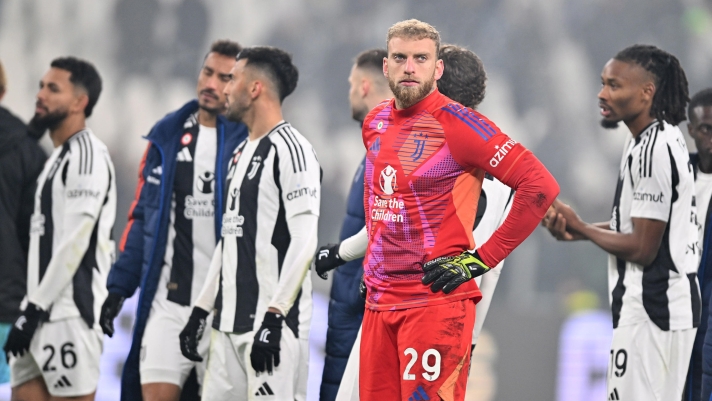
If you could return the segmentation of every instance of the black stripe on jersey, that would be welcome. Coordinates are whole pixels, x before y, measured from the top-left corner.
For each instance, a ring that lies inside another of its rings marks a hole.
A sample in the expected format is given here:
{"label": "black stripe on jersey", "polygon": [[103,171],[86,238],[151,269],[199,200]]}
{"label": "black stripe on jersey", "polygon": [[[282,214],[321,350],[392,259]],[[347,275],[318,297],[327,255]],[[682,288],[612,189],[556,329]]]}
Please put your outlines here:
{"label": "black stripe on jersey", "polygon": [[[237,164],[237,160],[240,154],[248,142],[246,140],[239,144],[234,152],[231,160],[228,166],[228,172],[226,181],[225,186],[225,192],[223,195],[223,208],[222,212],[223,214],[228,210],[229,190]],[[230,202],[233,203],[232,208],[234,210],[234,202]],[[234,194],[233,197],[234,200]]]}
{"label": "black stripe on jersey", "polygon": [[[40,236],[39,253],[39,279],[41,280],[52,257],[53,243],[53,236],[54,232],[52,208],[53,204],[52,193],[53,181],[59,167],[69,150],[69,145],[66,141],[59,155],[50,169],[45,179],[40,196],[40,211],[44,219],[44,233]],[[68,161],[65,166],[69,163]]]}
{"label": "black stripe on jersey", "polygon": [[79,160],[78,173],[79,175],[83,175],[85,171],[86,167],[86,162],[87,158],[86,151],[84,144],[82,140],[81,133],[75,135],[77,135],[77,145],[79,149]]}
{"label": "black stripe on jersey", "polygon": [[615,286],[612,291],[611,295],[612,295],[611,307],[613,322],[613,329],[617,328],[619,323],[622,306],[622,299],[625,293],[626,289],[624,282],[626,270],[626,261],[616,257],[616,265],[618,273],[618,279]]}
{"label": "black stripe on jersey", "polygon": [[696,279],[697,277],[697,273],[689,273],[687,275],[690,285],[691,302],[693,319],[693,328],[697,328],[700,324],[701,312],[701,298],[698,287]]}
{"label": "black stripe on jersey", "polygon": [[658,136],[658,128],[656,127],[654,132],[652,134],[651,132],[651,137],[650,141],[652,142],[649,147],[647,160],[648,160],[647,170],[648,176],[647,174],[648,177],[652,176],[652,172],[653,156],[655,144]]}
{"label": "black stripe on jersey", "polygon": [[[280,276],[288,248],[291,242],[291,237],[286,219],[286,213],[282,196],[283,192],[280,183],[279,157],[275,146],[273,145],[275,156],[273,166],[273,170],[274,180],[278,189],[279,209],[271,241],[271,243],[277,251],[278,257],[278,269]],[[295,302],[285,318],[285,323],[293,332],[296,338],[299,338],[298,332],[299,318],[299,300],[301,296],[301,289]]]}
{"label": "black stripe on jersey", "polygon": [[85,175],[90,173],[91,165],[90,158],[92,157],[90,147],[90,142],[85,131],[75,134],[77,137],[77,141],[80,152],[80,156],[79,175]]}
{"label": "black stripe on jersey", "polygon": [[89,168],[88,173],[91,174],[92,174],[93,170],[93,146],[92,142],[88,136],[87,134],[85,137],[86,138],[89,145]]}
{"label": "black stripe on jersey", "polygon": [[654,324],[664,331],[668,331],[670,326],[670,317],[667,294],[670,271],[676,271],[670,252],[669,245],[669,233],[670,225],[668,221],[661,244],[655,259],[650,265],[643,267],[642,288],[642,299],[644,308]]}
{"label": "black stripe on jersey", "polygon": [[[95,223],[87,250],[73,278],[73,299],[82,319],[86,322],[89,327],[92,327],[95,321],[94,310],[94,297],[92,285],[93,281],[93,269],[99,270],[96,258],[97,243],[99,224],[101,220],[101,212],[100,212]],[[106,205],[109,200],[109,194],[111,189],[112,179],[111,170],[107,164],[107,170],[109,175],[107,191],[102,205]],[[109,231],[113,231],[113,226]]]}
{"label": "black stripe on jersey", "polygon": [[670,219],[672,212],[672,208],[678,197],[677,185],[679,184],[679,175],[673,155],[671,150],[668,145],[668,150],[671,166],[672,189],[673,193],[668,220],[661,244],[655,259],[650,265],[643,268],[642,287],[642,299],[644,308],[651,319],[661,330],[668,331],[670,326],[670,316],[667,293],[669,286],[670,271],[679,272],[675,265],[670,252]]}
{"label": "black stripe on jersey", "polygon": [[[291,147],[290,144],[291,141],[287,139],[285,135],[281,129],[278,133],[279,135],[287,145],[290,155],[294,173],[298,172],[297,171],[297,167],[294,158],[295,157]],[[300,167],[300,172],[301,170],[301,165]]]}
{"label": "black stripe on jersey", "polygon": [[244,216],[243,237],[236,237],[238,256],[237,255],[238,265],[236,271],[236,296],[235,315],[233,328],[234,332],[242,333],[252,331],[259,297],[259,283],[257,278],[256,257],[256,244],[259,186],[264,168],[264,162],[267,158],[272,147],[272,143],[268,137],[260,141],[253,155],[253,161],[257,157],[261,157],[261,161],[250,179],[247,172],[243,179],[239,193],[240,200],[239,207],[239,215]]}
{"label": "black stripe on jersey", "polygon": [[73,288],[73,299],[82,319],[86,322],[89,327],[93,326],[95,320],[94,311],[94,298],[92,286],[93,276],[93,270],[99,268],[96,259],[96,254],[99,222],[101,218],[101,212],[98,217],[91,235],[89,245],[72,280]]}
{"label": "black stripe on jersey", "polygon": [[649,141],[650,137],[649,136],[644,139],[644,143],[640,146],[638,158],[639,162],[638,176],[643,177],[647,176],[646,165],[647,167],[647,147],[650,143]]}
{"label": "black stripe on jersey", "polygon": [[185,131],[192,135],[193,139],[188,145],[181,147],[178,154],[187,148],[191,156],[191,161],[181,161],[175,163],[175,172],[173,186],[173,200],[175,204],[174,224],[175,236],[173,243],[173,253],[167,299],[180,305],[189,306],[191,302],[192,284],[194,271],[193,258],[193,227],[192,220],[185,218],[185,205],[187,196],[192,196],[194,191],[194,170],[199,132],[199,125],[195,125]]}
{"label": "black stripe on jersey", "polygon": [[[300,165],[300,171],[305,171],[307,170],[307,165],[305,155],[301,144],[294,133],[290,126],[286,126],[284,130],[292,141],[295,147],[295,151],[297,154],[297,158]],[[303,170],[301,168],[303,163]]]}
{"label": "black stripe on jersey", "polygon": [[[624,283],[626,268],[626,262],[620,258],[616,258],[616,266],[618,274],[618,279],[611,293],[611,307],[613,322],[613,327],[617,329],[620,318],[620,314],[622,307],[622,299],[626,290]],[[615,231],[620,232],[620,223],[621,219],[620,208],[620,200],[624,183],[624,179],[619,177],[615,193],[612,216],[614,228]],[[630,172],[630,164],[628,161],[628,169]]]}
{"label": "black stripe on jersey", "polygon": [[[222,308],[223,278],[223,272],[221,268],[220,270],[219,283],[218,287],[218,291],[215,299],[214,308],[217,312],[212,315],[214,315],[213,319],[212,326],[215,330],[220,330],[220,320]],[[220,251],[222,256],[224,250],[224,242],[221,242],[221,249]]]}

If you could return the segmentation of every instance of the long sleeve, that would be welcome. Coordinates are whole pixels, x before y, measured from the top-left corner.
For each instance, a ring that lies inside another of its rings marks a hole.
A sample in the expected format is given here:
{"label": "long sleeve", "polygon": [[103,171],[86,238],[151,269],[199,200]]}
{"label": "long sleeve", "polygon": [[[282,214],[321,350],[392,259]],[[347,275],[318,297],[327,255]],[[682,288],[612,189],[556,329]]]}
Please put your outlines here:
{"label": "long sleeve", "polygon": [[77,271],[89,247],[90,241],[99,219],[102,207],[107,198],[110,185],[111,174],[107,163],[100,159],[90,164],[82,164],[81,156],[72,155],[66,166],[66,183],[64,189],[64,200],[62,226],[62,238],[53,252],[44,274],[37,288],[28,292],[28,300],[46,311],[65,289],[69,284]]}
{"label": "long sleeve", "polygon": [[341,242],[338,253],[342,260],[347,262],[364,257],[368,244],[368,235],[365,225],[359,232],[346,239]]}
{"label": "long sleeve", "polygon": [[209,312],[214,308],[216,298],[219,286],[219,281],[222,264],[222,240],[220,240],[217,245],[213,254],[206,278],[202,288],[195,302],[194,306]]}
{"label": "long sleeve", "polygon": [[285,315],[289,312],[300,290],[317,246],[317,236],[318,216],[308,212],[295,215],[286,219],[290,234],[290,243],[286,253],[284,262],[279,279],[278,287],[269,305],[279,310]]}
{"label": "long sleeve", "polygon": [[477,249],[484,262],[489,266],[495,266],[506,257],[533,232],[559,193],[559,187],[555,179],[542,163],[526,148],[500,131],[498,127],[481,114],[470,110],[461,110],[446,116],[451,129],[447,131],[446,139],[453,158],[463,167],[475,170],[480,169],[486,171],[503,183],[516,191],[511,210],[501,227],[497,229],[490,239]]}
{"label": "long sleeve", "polygon": [[133,295],[139,285],[141,277],[144,251],[144,240],[143,236],[146,178],[150,173],[146,164],[151,148],[150,144],[145,152],[139,167],[139,177],[134,200],[131,205],[129,212],[128,221],[119,245],[120,254],[111,269],[107,281],[108,292],[117,293],[127,298]]}

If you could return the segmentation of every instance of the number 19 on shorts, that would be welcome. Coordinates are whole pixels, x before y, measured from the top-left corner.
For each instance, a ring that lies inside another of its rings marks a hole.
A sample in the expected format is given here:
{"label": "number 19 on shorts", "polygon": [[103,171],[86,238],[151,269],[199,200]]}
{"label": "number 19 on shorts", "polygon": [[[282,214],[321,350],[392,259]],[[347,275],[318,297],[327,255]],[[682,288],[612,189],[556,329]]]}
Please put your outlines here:
{"label": "number 19 on shorts", "polygon": [[[423,370],[422,376],[425,380],[434,381],[440,376],[441,370],[441,355],[436,349],[427,349],[422,355],[420,359]],[[407,348],[403,354],[411,358],[410,359],[406,366],[402,376],[404,380],[416,380],[416,374],[412,372],[414,364],[415,365],[419,358],[417,351],[413,348]],[[414,369],[417,373],[417,368]]]}
{"label": "number 19 on shorts", "polygon": [[622,377],[626,373],[627,367],[627,351],[624,349],[620,349],[616,350],[612,349],[610,352],[610,358],[611,358],[609,366],[609,377]]}

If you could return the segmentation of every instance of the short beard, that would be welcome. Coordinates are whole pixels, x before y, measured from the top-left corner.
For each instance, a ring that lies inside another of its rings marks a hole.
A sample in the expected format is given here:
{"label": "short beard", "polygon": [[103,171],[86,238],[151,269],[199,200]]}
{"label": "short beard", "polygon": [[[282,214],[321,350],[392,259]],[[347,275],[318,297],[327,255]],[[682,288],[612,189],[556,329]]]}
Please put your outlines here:
{"label": "short beard", "polygon": [[248,108],[241,107],[237,104],[233,104],[228,106],[225,112],[225,117],[230,121],[237,122],[241,122]]}
{"label": "short beard", "polygon": [[40,133],[44,133],[44,131],[48,129],[51,131],[55,130],[68,116],[68,111],[56,111],[54,112],[49,112],[43,116],[35,114],[29,123],[29,126],[32,131]]}
{"label": "short beard", "polygon": [[369,110],[367,110],[367,107],[356,108],[352,107],[352,118],[356,121],[360,123],[363,123],[367,114],[368,114]]}
{"label": "short beard", "polygon": [[202,105],[199,102],[199,107],[200,109],[205,111],[208,113],[216,116],[220,114],[224,111],[222,108],[212,108],[206,107]]}
{"label": "short beard", "polygon": [[393,93],[395,98],[401,103],[401,107],[404,109],[411,107],[426,97],[430,93],[433,88],[434,82],[435,81],[434,76],[416,87],[407,87],[398,85],[395,81],[389,79],[389,86]]}
{"label": "short beard", "polygon": [[614,129],[618,128],[619,124],[619,121],[610,121],[605,119],[601,119],[600,124],[604,129]]}

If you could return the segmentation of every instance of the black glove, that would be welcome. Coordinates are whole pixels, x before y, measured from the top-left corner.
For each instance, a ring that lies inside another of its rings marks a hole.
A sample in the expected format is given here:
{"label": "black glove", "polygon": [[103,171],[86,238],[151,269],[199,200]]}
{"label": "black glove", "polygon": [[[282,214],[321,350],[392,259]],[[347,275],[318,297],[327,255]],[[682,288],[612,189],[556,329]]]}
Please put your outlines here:
{"label": "black glove", "polygon": [[485,273],[491,269],[482,262],[477,252],[473,253],[466,251],[457,256],[439,257],[428,262],[423,265],[423,270],[425,274],[422,279],[423,285],[428,285],[432,283],[431,290],[436,292],[442,289],[446,295],[463,283]]}
{"label": "black glove", "polygon": [[7,339],[4,350],[8,359],[11,354],[16,357],[23,356],[29,349],[32,338],[40,323],[48,320],[49,314],[32,303],[28,303],[27,307],[13,325]]}
{"label": "black glove", "polygon": [[99,323],[102,329],[103,333],[111,337],[112,337],[115,331],[113,321],[121,310],[125,297],[115,293],[110,292],[102,305],[100,314]]}
{"label": "black glove", "polygon": [[314,257],[313,261],[316,273],[323,279],[327,280],[327,272],[336,268],[341,265],[347,262],[342,260],[338,253],[340,244],[328,244],[319,248]]}
{"label": "black glove", "polygon": [[206,327],[206,323],[209,312],[198,307],[194,307],[186,325],[179,335],[179,340],[181,351],[184,357],[192,361],[199,362],[203,361],[203,360],[198,351],[198,346]]}
{"label": "black glove", "polygon": [[361,298],[366,299],[367,293],[367,291],[364,279],[364,275],[362,274],[360,279],[359,286],[359,293],[361,297]]}
{"label": "black glove", "polygon": [[250,356],[252,368],[258,373],[266,371],[271,375],[274,367],[280,366],[280,346],[282,323],[284,319],[283,315],[267,311],[261,325],[260,329],[256,332]]}

